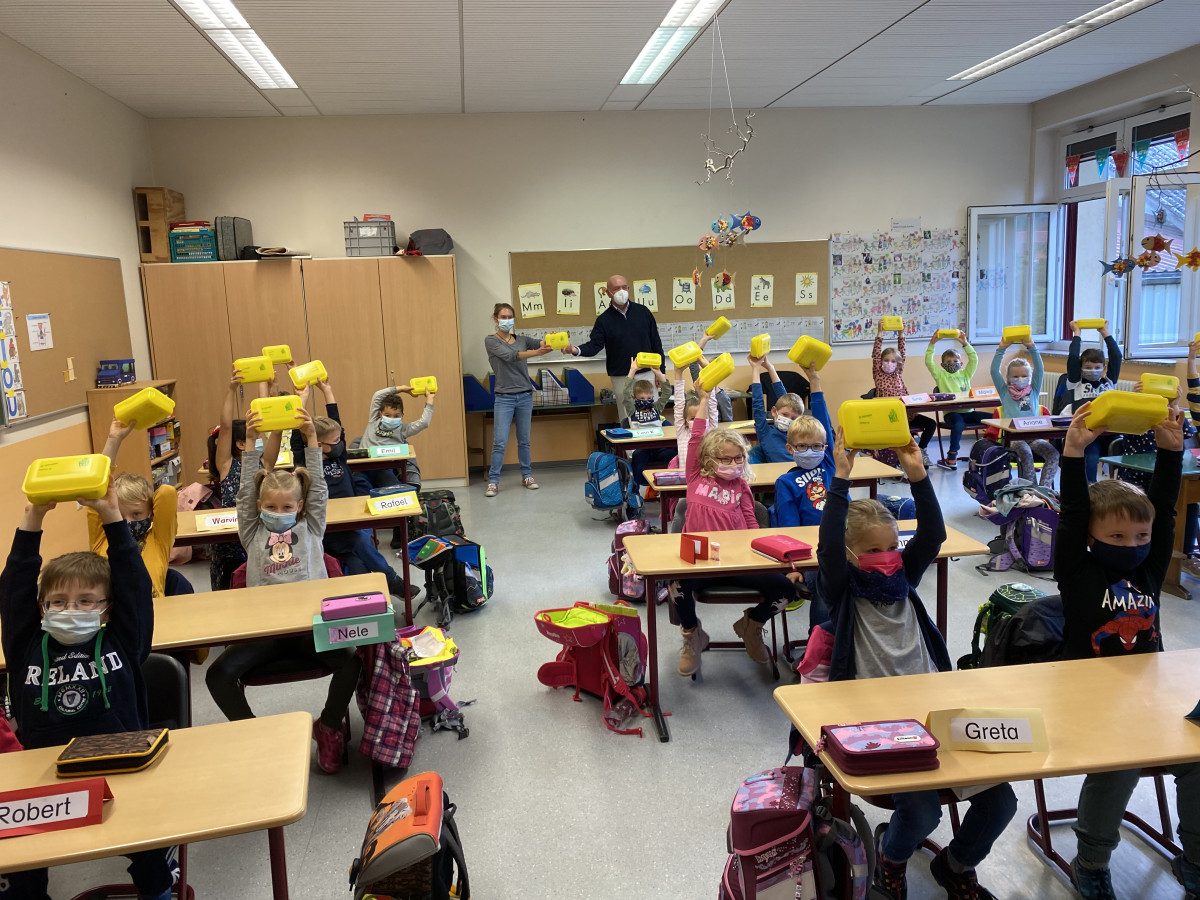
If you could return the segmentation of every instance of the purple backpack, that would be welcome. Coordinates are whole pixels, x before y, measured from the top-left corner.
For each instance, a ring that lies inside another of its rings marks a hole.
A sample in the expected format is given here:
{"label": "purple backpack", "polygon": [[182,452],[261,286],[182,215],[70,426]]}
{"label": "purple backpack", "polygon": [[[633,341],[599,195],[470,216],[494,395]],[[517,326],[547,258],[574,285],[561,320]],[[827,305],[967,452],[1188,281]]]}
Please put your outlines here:
{"label": "purple backpack", "polygon": [[1058,513],[1046,507],[1014,508],[1009,518],[994,516],[988,517],[989,521],[1002,526],[1001,535],[988,545],[992,555],[988,562],[978,567],[984,571],[1006,571],[1013,568],[1029,572],[1034,572],[1052,569],[1054,562],[1054,540],[1058,522]]}
{"label": "purple backpack", "polygon": [[[612,551],[607,563],[609,590],[615,596],[626,601],[640,603],[645,601],[645,579],[633,571],[623,543],[625,537],[636,534],[648,534],[651,530],[649,522],[643,519],[634,519],[618,524],[612,544]],[[665,602],[667,587],[665,581],[658,585],[659,602]]]}

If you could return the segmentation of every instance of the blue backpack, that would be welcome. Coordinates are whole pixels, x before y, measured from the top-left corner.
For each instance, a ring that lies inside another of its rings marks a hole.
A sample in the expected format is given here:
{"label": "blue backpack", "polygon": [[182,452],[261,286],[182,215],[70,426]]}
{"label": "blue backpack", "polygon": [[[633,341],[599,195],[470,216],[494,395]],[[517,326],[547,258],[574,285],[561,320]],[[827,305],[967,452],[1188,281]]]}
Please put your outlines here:
{"label": "blue backpack", "polygon": [[585,497],[594,509],[614,513],[623,521],[640,517],[644,503],[628,462],[610,453],[594,452],[589,456],[587,467],[587,480],[585,484]]}

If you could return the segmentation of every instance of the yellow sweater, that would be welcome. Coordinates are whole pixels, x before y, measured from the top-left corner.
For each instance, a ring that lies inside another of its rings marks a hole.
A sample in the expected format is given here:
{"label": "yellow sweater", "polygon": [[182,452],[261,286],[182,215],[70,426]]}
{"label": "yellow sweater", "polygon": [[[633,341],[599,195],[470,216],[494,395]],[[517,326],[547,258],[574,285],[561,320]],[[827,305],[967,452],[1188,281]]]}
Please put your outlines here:
{"label": "yellow sweater", "polygon": [[[174,486],[162,485],[154,493],[152,507],[153,522],[142,548],[141,555],[153,583],[153,596],[157,598],[165,595],[165,580],[169,565],[170,556],[177,532],[177,492]],[[100,517],[95,511],[89,508],[87,512],[90,550],[104,556],[107,551],[107,540]]]}

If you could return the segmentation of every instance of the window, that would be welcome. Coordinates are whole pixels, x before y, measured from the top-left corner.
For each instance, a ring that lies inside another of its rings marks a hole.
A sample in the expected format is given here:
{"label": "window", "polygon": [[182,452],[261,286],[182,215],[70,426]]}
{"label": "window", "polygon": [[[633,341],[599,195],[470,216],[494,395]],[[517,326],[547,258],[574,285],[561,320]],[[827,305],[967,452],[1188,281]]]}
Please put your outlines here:
{"label": "window", "polygon": [[1035,340],[1048,341],[1059,328],[1053,317],[1058,305],[1050,302],[1052,288],[1059,284],[1059,228],[1061,208],[1056,204],[969,208],[968,252],[971,269],[968,283],[969,325],[971,341],[998,342],[1005,326],[1029,324]]}
{"label": "window", "polygon": [[[1103,196],[1103,185],[1112,179],[1157,171],[1185,170],[1187,151],[1179,152],[1176,135],[1189,129],[1189,101],[1062,136],[1059,142],[1062,200]],[[1119,168],[1114,154],[1129,154]]]}

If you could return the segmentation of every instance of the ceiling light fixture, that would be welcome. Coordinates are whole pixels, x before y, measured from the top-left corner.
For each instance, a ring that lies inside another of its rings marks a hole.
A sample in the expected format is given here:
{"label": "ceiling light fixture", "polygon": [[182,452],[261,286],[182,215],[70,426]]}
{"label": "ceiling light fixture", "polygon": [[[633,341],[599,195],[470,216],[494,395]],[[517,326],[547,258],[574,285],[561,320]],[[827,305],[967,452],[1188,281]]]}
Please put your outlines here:
{"label": "ceiling light fixture", "polygon": [[651,85],[658,81],[729,0],[676,0],[659,27],[654,32],[622,79],[621,84]]}
{"label": "ceiling light fixture", "polygon": [[295,89],[297,84],[230,0],[171,0],[174,6],[188,18],[220,51],[260,89]]}
{"label": "ceiling light fixture", "polygon": [[1049,31],[948,78],[947,80],[972,81],[982,79],[1040,54],[1060,45],[1155,4],[1162,0],[1113,0],[1108,3],[1065,24]]}

